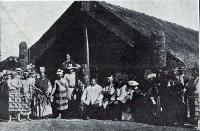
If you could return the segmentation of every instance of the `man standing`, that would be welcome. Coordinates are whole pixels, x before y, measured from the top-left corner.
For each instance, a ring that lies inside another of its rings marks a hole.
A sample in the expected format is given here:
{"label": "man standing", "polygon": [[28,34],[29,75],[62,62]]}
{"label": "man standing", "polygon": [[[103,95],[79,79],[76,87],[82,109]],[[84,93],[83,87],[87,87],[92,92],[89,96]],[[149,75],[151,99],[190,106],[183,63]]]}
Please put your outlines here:
{"label": "man standing", "polygon": [[99,118],[98,117],[97,115],[102,115],[98,112],[100,112],[100,109],[102,105],[102,102],[103,96],[101,92],[102,91],[102,87],[101,86],[97,84],[97,79],[93,78],[92,80],[91,78],[91,85],[88,86],[84,91],[81,98],[82,113],[82,117],[84,117],[84,119],[90,119],[90,117],[94,118],[95,117]]}
{"label": "man standing", "polygon": [[66,53],[66,60],[62,63],[62,67],[63,66],[65,70],[64,69],[65,73],[67,70],[74,69],[79,69],[81,66],[73,61],[72,59],[71,61],[71,57],[69,53]]}
{"label": "man standing", "polygon": [[64,69],[65,74],[64,77],[68,82],[69,84],[69,93],[68,91],[69,95],[69,98],[71,98],[71,95],[75,86],[76,82],[76,75],[75,71],[79,69],[81,67],[80,65],[75,63],[75,62],[71,60],[71,57],[69,53],[67,53],[66,56],[66,60],[64,61],[62,65]]}

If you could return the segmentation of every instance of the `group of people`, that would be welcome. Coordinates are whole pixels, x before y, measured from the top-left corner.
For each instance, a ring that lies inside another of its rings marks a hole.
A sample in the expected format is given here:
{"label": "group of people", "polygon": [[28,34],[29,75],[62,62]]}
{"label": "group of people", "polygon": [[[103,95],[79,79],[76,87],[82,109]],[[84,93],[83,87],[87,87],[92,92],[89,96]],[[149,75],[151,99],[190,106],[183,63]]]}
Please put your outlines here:
{"label": "group of people", "polygon": [[[177,68],[170,71],[166,69],[163,69],[159,71],[149,73],[146,77],[142,79],[135,77],[126,81],[122,79],[117,80],[114,74],[105,77],[106,81],[104,84],[100,85],[97,78],[93,77],[89,85],[85,84],[82,78],[76,76],[76,70],[80,70],[81,66],[72,61],[70,55],[66,53],[66,59],[60,68],[56,71],[57,78],[54,82],[50,82],[46,75],[46,71],[45,67],[39,67],[39,73],[35,73],[34,68],[27,68],[25,71],[18,68],[14,71],[4,73],[1,83],[1,92],[3,92],[3,87],[8,87],[9,97],[9,120],[12,120],[12,116],[17,116],[17,118],[20,122],[20,116],[25,116],[30,121],[30,115],[34,118],[46,118],[50,117],[63,118],[70,118],[72,117],[86,119],[102,119],[121,120],[126,119],[133,120],[147,120],[152,121],[152,118],[164,122],[184,122],[187,120],[188,114],[195,119],[199,116],[199,112],[195,110],[195,105],[199,105],[199,83],[198,70],[193,75],[193,79],[186,81],[184,74],[186,70],[183,68]],[[197,97],[193,97],[195,93]]]}

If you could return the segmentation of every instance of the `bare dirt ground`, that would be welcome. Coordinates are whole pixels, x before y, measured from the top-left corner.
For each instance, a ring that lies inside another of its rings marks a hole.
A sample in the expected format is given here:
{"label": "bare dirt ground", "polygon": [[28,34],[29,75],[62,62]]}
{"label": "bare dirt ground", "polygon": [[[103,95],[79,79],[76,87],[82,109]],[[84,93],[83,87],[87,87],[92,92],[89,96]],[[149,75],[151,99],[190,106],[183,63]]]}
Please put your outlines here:
{"label": "bare dirt ground", "polygon": [[99,120],[92,120],[68,119],[47,119],[43,120],[36,120],[28,121],[22,120],[24,121],[20,122],[13,121],[9,123],[5,122],[0,122],[0,131],[195,131],[195,128],[190,128],[172,127],[156,126],[139,123],[134,122],[122,121]]}

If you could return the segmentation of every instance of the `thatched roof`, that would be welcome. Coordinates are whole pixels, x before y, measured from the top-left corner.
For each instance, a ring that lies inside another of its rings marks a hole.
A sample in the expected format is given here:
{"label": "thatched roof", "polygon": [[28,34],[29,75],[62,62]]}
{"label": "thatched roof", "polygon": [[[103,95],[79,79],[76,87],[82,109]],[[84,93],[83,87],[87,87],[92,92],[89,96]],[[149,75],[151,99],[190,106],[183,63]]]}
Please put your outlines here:
{"label": "thatched roof", "polygon": [[[166,42],[167,52],[174,56],[184,63],[188,67],[192,67],[199,61],[198,55],[199,51],[198,40],[198,32],[190,29],[185,28],[181,26],[168,22],[134,11],[123,8],[102,2],[88,2],[86,8],[88,8],[83,14],[82,12],[83,2],[79,2],[75,1],[67,10],[54,24],[41,38],[39,41],[30,48],[31,54],[31,61],[34,62],[41,57],[50,46],[55,43],[57,39],[59,39],[60,35],[65,32],[69,28],[73,28],[73,22],[76,20],[80,20],[85,14],[92,18],[105,27],[110,31],[114,33],[116,36],[125,41],[132,46],[135,44],[140,44],[133,41],[139,37],[142,39],[149,40],[152,31],[158,30],[163,30],[166,35]],[[136,31],[139,35],[135,36]],[[75,17],[79,17],[80,19],[76,18]]]}
{"label": "thatched roof", "polygon": [[185,64],[189,67],[194,65],[198,63],[199,59],[199,41],[198,36],[199,36],[198,32],[173,23],[167,22],[157,18],[150,16],[141,13],[116,6],[103,2],[99,2],[104,8],[111,12],[127,24],[132,28],[138,31],[145,36],[150,38],[152,30],[153,31],[157,31],[161,30],[165,32],[166,38],[166,42],[167,50],[168,52],[176,57]]}

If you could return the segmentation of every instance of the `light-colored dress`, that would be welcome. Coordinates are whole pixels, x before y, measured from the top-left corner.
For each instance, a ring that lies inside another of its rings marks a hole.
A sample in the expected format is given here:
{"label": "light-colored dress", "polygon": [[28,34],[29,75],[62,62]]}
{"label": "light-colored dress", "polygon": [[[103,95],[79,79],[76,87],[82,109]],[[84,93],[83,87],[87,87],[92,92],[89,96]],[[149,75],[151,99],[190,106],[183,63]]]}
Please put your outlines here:
{"label": "light-colored dress", "polygon": [[194,83],[193,83],[195,87],[195,89],[196,89],[194,93],[195,99],[195,116],[196,118],[200,117],[200,92],[199,81],[199,77],[197,77],[194,81]]}
{"label": "light-colored dress", "polygon": [[22,88],[22,84],[20,80],[13,78],[15,79],[9,80],[7,82],[9,90],[9,111],[12,112],[21,112],[22,110],[21,96],[21,92],[20,94]]}

